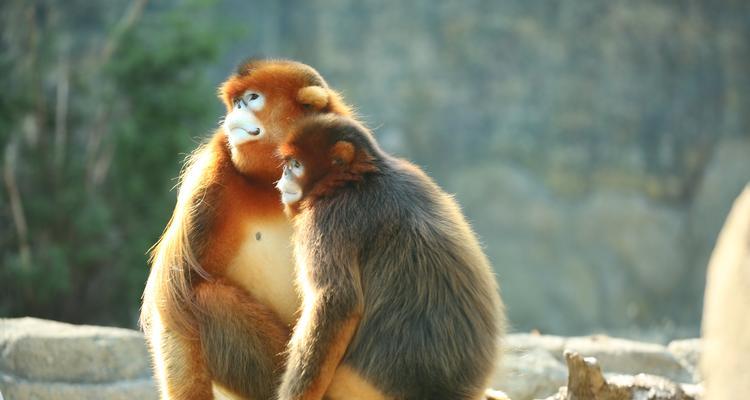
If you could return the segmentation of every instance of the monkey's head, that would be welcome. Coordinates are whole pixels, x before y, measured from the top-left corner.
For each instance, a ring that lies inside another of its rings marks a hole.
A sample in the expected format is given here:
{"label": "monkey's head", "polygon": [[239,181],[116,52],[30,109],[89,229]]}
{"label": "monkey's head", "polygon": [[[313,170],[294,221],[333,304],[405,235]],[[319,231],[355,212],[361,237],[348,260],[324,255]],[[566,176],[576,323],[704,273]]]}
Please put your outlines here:
{"label": "monkey's head", "polygon": [[331,114],[308,117],[300,121],[283,144],[279,148],[279,155],[285,160],[282,176],[277,185],[282,197],[282,201],[288,210],[295,211],[304,200],[317,198],[329,195],[348,183],[362,180],[365,175],[378,170],[377,163],[381,153],[370,131],[352,119]]}
{"label": "monkey's head", "polygon": [[338,94],[330,89],[318,72],[311,67],[301,63],[283,60],[252,60],[241,64],[236,73],[232,76],[220,87],[219,93],[228,110],[221,127],[227,137],[231,152],[232,161],[239,171],[250,176],[269,176],[274,179],[278,176],[279,166],[278,160],[274,159],[276,147],[283,141],[295,122],[306,115],[327,112],[350,115],[351,111],[343,102]]}

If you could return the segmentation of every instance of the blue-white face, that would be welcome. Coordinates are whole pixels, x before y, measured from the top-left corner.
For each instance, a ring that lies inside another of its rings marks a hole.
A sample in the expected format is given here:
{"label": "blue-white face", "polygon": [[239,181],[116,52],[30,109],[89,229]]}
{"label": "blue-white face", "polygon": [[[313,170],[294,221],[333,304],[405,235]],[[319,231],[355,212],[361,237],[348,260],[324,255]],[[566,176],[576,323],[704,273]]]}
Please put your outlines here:
{"label": "blue-white face", "polygon": [[278,182],[276,186],[281,193],[282,203],[286,205],[290,205],[299,201],[302,197],[302,188],[298,182],[298,181],[304,174],[304,166],[298,161],[294,159],[289,159],[284,166],[282,177]]}
{"label": "blue-white face", "polygon": [[233,108],[226,116],[223,123],[223,128],[231,146],[235,148],[242,144],[249,142],[258,140],[264,137],[266,132],[264,128],[256,116],[255,113],[263,109],[265,102],[265,98],[263,94],[257,91],[251,90],[246,90],[243,95],[233,100]]}

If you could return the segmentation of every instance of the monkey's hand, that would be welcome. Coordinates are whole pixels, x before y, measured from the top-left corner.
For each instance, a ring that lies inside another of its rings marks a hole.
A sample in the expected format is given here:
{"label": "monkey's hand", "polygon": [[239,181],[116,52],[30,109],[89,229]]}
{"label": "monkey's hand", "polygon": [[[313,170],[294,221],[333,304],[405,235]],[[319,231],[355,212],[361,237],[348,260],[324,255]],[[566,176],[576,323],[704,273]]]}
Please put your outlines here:
{"label": "monkey's hand", "polygon": [[354,285],[347,287],[338,286],[316,291],[314,298],[305,298],[302,314],[289,345],[287,367],[279,392],[279,400],[318,400],[322,399],[330,384],[333,376],[347,349],[360,321],[362,305],[361,294]]}

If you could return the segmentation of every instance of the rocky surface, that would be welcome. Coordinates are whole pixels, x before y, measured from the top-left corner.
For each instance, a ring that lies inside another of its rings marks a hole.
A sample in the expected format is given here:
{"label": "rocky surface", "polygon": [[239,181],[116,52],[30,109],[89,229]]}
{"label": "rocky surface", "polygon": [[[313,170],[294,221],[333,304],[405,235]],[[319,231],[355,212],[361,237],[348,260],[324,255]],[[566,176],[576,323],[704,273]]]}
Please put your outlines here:
{"label": "rocky surface", "polygon": [[[90,326],[80,326],[31,318],[0,319],[0,390],[6,400],[25,399],[156,399],[156,391],[150,376],[148,357],[143,336],[138,332],[125,329]],[[632,375],[644,373],[682,384],[694,383],[694,373],[701,350],[699,340],[676,341],[667,346],[599,336],[575,337],[571,338],[533,334],[510,334],[505,341],[505,354],[499,364],[506,366],[499,369],[492,382],[492,387],[503,390],[511,400],[529,400],[552,396],[568,383],[568,367],[564,351],[574,351],[586,357],[595,357],[604,372],[626,376],[620,380],[635,379],[636,384],[646,379]],[[498,394],[488,393],[489,398],[503,398]]]}
{"label": "rocky surface", "polygon": [[583,356],[594,358],[603,371],[609,374],[632,377],[641,374],[659,377],[682,384],[690,384],[697,383],[695,372],[701,351],[701,343],[699,339],[675,341],[666,346],[608,337],[603,335],[580,337],[562,337],[531,334],[514,334],[508,336],[505,342],[506,354],[501,363],[505,367],[499,370],[494,380],[494,385],[502,389],[514,400],[525,400],[543,398],[554,394],[568,382],[568,362],[564,355],[565,351],[575,352]]}
{"label": "rocky surface", "polygon": [[6,400],[25,399],[124,399],[156,399],[156,392],[152,382],[147,350],[142,335],[138,332],[126,329],[94,326],[80,326],[31,318],[0,319],[0,389]]}
{"label": "rocky surface", "polygon": [[683,385],[671,381],[663,377],[645,374],[638,374],[634,376],[616,375],[605,377],[596,358],[592,357],[584,357],[573,351],[567,350],[564,354],[569,372],[567,386],[560,389],[558,393],[546,400],[687,400],[696,400],[701,398],[702,392],[699,386],[689,384]]}
{"label": "rocky surface", "polygon": [[747,398],[750,394],[750,312],[750,232],[750,185],[735,203],[722,231],[710,262],[706,289],[703,324],[704,346],[705,351],[701,363],[701,369],[704,375],[707,400],[728,400],[740,398]]}

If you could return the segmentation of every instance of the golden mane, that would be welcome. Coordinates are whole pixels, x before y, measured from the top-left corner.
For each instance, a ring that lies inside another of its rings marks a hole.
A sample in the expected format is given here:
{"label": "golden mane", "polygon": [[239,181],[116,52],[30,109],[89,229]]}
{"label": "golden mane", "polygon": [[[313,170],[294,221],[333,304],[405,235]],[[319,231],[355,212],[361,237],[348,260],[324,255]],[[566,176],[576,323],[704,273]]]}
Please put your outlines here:
{"label": "golden mane", "polygon": [[158,312],[162,319],[177,332],[183,335],[195,334],[196,329],[195,319],[196,307],[193,290],[196,279],[205,280],[212,278],[199,262],[201,235],[206,229],[206,214],[212,209],[203,204],[210,196],[211,178],[217,175],[213,170],[222,164],[215,159],[222,156],[216,154],[212,141],[203,144],[187,157],[179,178],[177,202],[172,216],[160,239],[150,250],[151,271],[143,296],[143,305],[155,304],[155,310],[145,307],[141,310],[140,325],[145,332],[151,324],[151,312]]}

